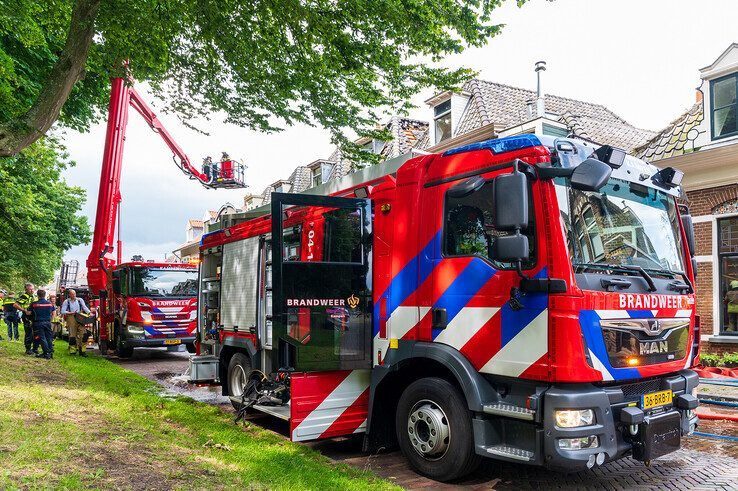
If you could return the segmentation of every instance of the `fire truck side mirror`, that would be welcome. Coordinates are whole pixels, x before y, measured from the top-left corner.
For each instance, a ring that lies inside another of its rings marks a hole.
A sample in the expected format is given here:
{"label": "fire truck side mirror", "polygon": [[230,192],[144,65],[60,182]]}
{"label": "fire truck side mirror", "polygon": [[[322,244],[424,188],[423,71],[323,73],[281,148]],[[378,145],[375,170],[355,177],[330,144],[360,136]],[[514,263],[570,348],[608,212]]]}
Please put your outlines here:
{"label": "fire truck side mirror", "polygon": [[114,293],[117,294],[121,294],[121,282],[120,278],[116,277],[115,276],[112,280],[112,288]]}
{"label": "fire truck side mirror", "polygon": [[499,261],[506,262],[513,262],[522,261],[528,258],[530,253],[528,237],[518,232],[512,235],[497,237],[492,246],[491,256]]}
{"label": "fire truck side mirror", "polygon": [[526,229],[528,225],[529,209],[528,183],[526,175],[520,172],[515,172],[496,177],[493,182],[494,220],[494,224],[497,229],[505,231],[512,231]]}
{"label": "fire truck side mirror", "polygon": [[584,191],[598,191],[606,184],[610,177],[612,169],[609,165],[599,160],[592,158],[588,158],[573,169],[572,175],[570,176],[571,188]]}

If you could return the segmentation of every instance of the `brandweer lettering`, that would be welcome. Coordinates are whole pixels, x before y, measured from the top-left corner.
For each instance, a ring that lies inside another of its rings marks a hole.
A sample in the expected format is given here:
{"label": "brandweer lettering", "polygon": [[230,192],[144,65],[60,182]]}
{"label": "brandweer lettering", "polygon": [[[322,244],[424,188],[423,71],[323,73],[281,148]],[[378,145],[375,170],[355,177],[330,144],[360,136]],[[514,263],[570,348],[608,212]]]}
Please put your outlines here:
{"label": "brandweer lettering", "polygon": [[310,307],[315,306],[336,307],[340,307],[345,305],[345,299],[287,299],[286,302],[288,307]]}
{"label": "brandweer lettering", "polygon": [[619,297],[619,308],[624,309],[681,309],[687,307],[686,298],[672,295],[648,295],[644,296],[638,295],[629,295],[621,294]]}

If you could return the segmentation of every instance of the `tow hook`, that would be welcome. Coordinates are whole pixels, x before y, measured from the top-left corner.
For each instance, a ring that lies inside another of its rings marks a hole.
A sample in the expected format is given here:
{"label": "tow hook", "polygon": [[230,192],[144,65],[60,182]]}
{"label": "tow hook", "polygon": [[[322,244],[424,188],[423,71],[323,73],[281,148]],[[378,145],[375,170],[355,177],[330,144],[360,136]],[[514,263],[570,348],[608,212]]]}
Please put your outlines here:
{"label": "tow hook", "polygon": [[628,425],[630,435],[635,436],[637,435],[639,430],[639,426],[644,420],[644,412],[640,408],[634,407],[625,407],[620,412],[620,419],[624,424]]}

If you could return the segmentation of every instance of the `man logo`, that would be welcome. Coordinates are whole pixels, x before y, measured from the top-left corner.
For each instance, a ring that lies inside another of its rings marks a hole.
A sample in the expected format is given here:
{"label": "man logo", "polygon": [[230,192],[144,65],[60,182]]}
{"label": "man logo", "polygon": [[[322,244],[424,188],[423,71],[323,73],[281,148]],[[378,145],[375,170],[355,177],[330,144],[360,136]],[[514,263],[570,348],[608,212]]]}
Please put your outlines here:
{"label": "man logo", "polygon": [[655,320],[649,321],[649,333],[653,335],[660,333],[661,329],[660,321],[656,319]]}
{"label": "man logo", "polygon": [[354,309],[359,305],[360,299],[353,294],[351,296],[347,298],[347,302],[348,306],[352,309]]}

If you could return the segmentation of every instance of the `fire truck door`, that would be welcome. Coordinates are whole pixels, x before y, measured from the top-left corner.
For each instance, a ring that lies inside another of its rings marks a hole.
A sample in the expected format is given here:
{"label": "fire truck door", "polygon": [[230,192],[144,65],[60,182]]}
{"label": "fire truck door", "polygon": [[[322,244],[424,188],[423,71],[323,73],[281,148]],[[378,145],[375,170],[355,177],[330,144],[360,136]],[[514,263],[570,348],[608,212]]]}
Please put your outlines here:
{"label": "fire truck door", "polygon": [[[273,358],[273,370],[289,369],[299,372],[317,372],[343,370],[369,369],[371,365],[372,300],[371,289],[371,209],[369,200],[279,193],[272,193],[272,345],[278,352]],[[285,237],[295,237],[295,230],[300,230],[301,242],[297,251],[293,241],[286,241]]]}

